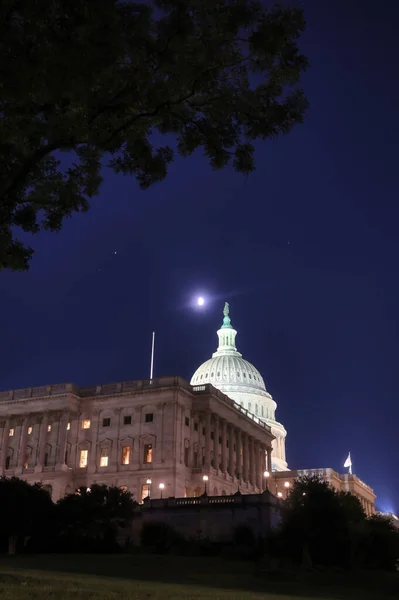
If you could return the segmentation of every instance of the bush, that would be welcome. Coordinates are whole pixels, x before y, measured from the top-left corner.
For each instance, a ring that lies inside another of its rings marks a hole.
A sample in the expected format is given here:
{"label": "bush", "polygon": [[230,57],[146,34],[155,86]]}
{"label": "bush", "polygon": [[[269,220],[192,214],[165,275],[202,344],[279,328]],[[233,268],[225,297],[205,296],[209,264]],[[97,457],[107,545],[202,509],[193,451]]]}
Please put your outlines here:
{"label": "bush", "polygon": [[145,550],[159,554],[165,554],[171,551],[174,546],[176,546],[182,542],[182,536],[172,527],[168,524],[163,522],[154,521],[150,522],[144,523],[141,532],[141,545]]}

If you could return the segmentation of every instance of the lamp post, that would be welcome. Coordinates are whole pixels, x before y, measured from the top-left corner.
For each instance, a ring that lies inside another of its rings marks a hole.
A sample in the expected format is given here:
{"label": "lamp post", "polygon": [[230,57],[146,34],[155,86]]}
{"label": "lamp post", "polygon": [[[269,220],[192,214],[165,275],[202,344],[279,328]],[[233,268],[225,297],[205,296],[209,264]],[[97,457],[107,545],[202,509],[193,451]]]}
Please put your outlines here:
{"label": "lamp post", "polygon": [[284,484],[284,486],[286,490],[286,495],[287,497],[288,490],[290,486],[290,483],[287,481],[285,481]]}
{"label": "lamp post", "polygon": [[164,483],[160,483],[159,486],[160,492],[160,496],[162,500],[163,497],[163,491],[165,487],[165,484]]}
{"label": "lamp post", "polygon": [[278,498],[282,498],[283,495],[282,492],[279,491],[277,494]]}
{"label": "lamp post", "polygon": [[208,475],[204,475],[203,477],[204,487],[204,496],[207,496],[207,483],[209,479]]}
{"label": "lamp post", "polygon": [[270,472],[266,470],[267,471],[264,471],[263,475],[265,479],[266,483],[266,489],[268,492],[269,488],[269,482]]}
{"label": "lamp post", "polygon": [[152,481],[149,477],[146,481],[146,483],[149,487],[148,488],[148,497],[150,500],[150,494]]}

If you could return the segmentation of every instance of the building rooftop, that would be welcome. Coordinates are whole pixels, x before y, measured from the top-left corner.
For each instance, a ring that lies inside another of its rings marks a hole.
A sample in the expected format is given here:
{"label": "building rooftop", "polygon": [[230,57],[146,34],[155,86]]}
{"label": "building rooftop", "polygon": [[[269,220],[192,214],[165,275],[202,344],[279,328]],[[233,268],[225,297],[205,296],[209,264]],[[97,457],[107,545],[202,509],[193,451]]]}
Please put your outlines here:
{"label": "building rooftop", "polygon": [[120,382],[91,386],[85,386],[81,387],[71,383],[67,383],[57,384],[4,391],[0,391],[0,404],[14,404],[20,402],[24,402],[44,397],[51,397],[69,394],[79,398],[91,398],[136,392],[147,392],[157,389],[178,388],[182,388],[194,395],[212,395],[217,397],[218,399],[239,411],[242,415],[250,419],[264,429],[270,432],[270,427],[260,419],[254,415],[210,384],[206,384],[195,386],[190,385],[186,380],[178,376],[165,377],[142,380]]}

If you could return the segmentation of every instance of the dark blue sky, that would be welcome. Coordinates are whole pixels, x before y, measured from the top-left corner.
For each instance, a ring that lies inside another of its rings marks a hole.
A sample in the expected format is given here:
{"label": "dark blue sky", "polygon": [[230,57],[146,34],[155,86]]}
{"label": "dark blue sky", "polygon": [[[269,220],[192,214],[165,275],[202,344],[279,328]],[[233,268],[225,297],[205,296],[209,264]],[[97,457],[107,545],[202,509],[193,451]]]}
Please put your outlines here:
{"label": "dark blue sky", "polygon": [[[90,213],[73,216],[60,234],[42,234],[34,239],[36,254],[29,273],[0,273],[1,333],[0,389],[69,381],[84,385],[148,377],[151,331],[157,330],[155,374],[189,376],[215,350],[224,300],[229,301],[239,349],[262,373],[278,405],[277,417],[288,429],[287,452],[290,468],[331,467],[340,470],[349,450],[353,453],[354,471],[375,489],[382,509],[399,509],[398,372],[399,241],[398,222],[399,50],[397,31],[399,4],[390,0],[303,0],[308,26],[301,43],[312,64],[303,81],[311,106],[304,125],[276,141],[257,145],[257,171],[246,179],[229,169],[213,173],[201,155],[175,161],[166,181],[143,193],[132,179],[107,173],[100,197],[93,201]],[[203,312],[191,305],[200,292],[209,300]]]}

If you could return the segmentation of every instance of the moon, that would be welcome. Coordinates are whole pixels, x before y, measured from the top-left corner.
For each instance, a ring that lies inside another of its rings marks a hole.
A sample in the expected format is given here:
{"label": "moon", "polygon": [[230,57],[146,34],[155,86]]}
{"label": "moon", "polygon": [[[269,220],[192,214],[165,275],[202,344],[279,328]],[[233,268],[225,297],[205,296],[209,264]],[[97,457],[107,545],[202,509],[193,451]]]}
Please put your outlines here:
{"label": "moon", "polygon": [[199,298],[198,296],[197,302],[198,306],[203,306],[205,302],[204,298],[201,295]]}

